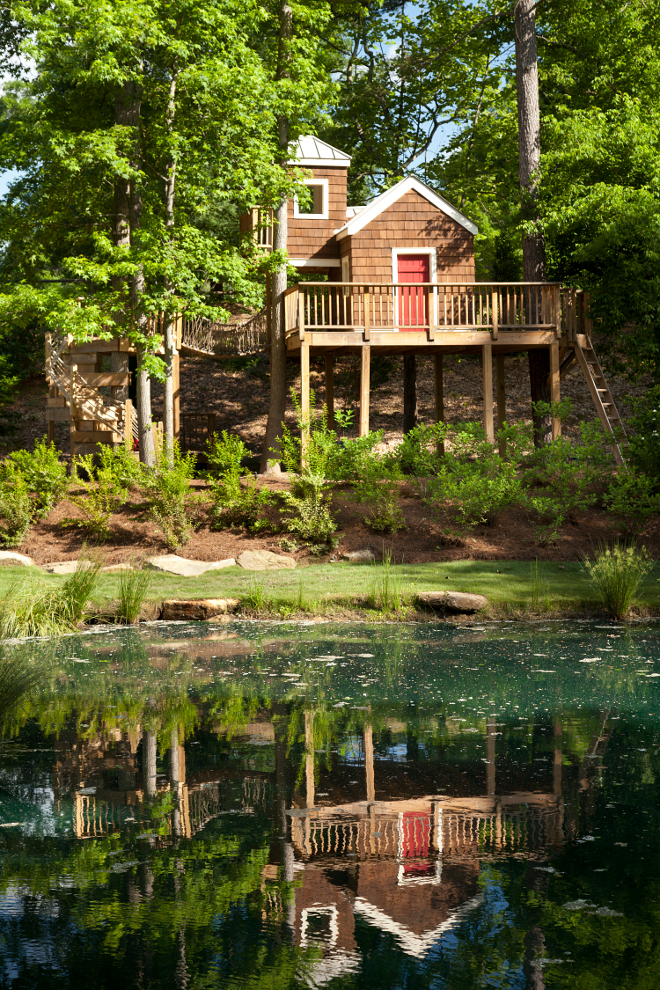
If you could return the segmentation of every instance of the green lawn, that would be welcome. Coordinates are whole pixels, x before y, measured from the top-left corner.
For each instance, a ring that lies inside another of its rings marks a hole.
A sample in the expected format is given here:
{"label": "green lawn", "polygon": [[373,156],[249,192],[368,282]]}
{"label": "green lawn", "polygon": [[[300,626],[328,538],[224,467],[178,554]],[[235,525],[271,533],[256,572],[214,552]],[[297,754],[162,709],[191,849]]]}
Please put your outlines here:
{"label": "green lawn", "polygon": [[[391,571],[405,597],[420,591],[452,590],[482,594],[490,598],[496,612],[501,613],[508,608],[537,611],[588,608],[597,604],[597,597],[583,568],[579,563],[543,563],[539,565],[539,579],[534,580],[532,563],[526,562],[505,562],[459,561],[448,563],[404,564],[391,567]],[[295,604],[302,598],[305,611],[324,611],[324,603],[330,606],[361,606],[374,583],[383,572],[382,565],[353,565],[342,563],[315,565],[277,572],[251,572],[235,567],[194,578],[182,578],[153,572],[147,600],[158,602],[170,598],[197,598],[242,597],[251,591],[262,590],[264,596],[277,604]],[[0,567],[0,596],[18,581],[28,581],[52,586],[66,579],[36,570]],[[642,588],[641,605],[660,613],[660,564],[656,566]],[[100,605],[118,597],[119,577],[117,573],[102,575],[94,597],[94,602]]]}

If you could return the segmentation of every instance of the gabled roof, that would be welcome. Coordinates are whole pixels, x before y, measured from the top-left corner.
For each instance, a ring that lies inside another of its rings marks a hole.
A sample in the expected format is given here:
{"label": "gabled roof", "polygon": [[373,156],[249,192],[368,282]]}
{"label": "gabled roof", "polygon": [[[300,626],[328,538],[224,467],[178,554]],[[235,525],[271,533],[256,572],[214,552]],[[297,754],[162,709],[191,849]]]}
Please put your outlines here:
{"label": "gabled roof", "polygon": [[472,234],[478,234],[477,226],[435,191],[414,176],[409,176],[379,195],[343,226],[336,231],[337,240],[341,240],[356,233],[373,220],[382,212],[411,190],[415,191],[425,198],[434,206],[456,221]]}
{"label": "gabled roof", "polygon": [[483,903],[484,894],[480,892],[450,913],[446,920],[437,926],[418,935],[405,925],[393,920],[390,915],[360,896],[355,899],[352,910],[382,932],[388,932],[394,935],[403,951],[422,960],[430,950],[434,948],[441,937],[461,923],[470,912]]}
{"label": "gabled roof", "polygon": [[351,157],[329,144],[312,135],[306,135],[298,138],[295,158],[287,164],[313,167],[332,166],[348,168],[351,161]]}

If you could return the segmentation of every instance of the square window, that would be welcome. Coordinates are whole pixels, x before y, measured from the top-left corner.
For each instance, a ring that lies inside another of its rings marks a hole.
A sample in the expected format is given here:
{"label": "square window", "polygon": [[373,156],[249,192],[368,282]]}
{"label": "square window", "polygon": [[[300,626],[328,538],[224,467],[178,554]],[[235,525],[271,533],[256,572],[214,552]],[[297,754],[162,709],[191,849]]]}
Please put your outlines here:
{"label": "square window", "polygon": [[328,215],[328,185],[327,180],[322,180],[314,181],[312,180],[305,183],[310,194],[309,199],[304,205],[296,197],[294,201],[294,217],[306,218],[327,219]]}

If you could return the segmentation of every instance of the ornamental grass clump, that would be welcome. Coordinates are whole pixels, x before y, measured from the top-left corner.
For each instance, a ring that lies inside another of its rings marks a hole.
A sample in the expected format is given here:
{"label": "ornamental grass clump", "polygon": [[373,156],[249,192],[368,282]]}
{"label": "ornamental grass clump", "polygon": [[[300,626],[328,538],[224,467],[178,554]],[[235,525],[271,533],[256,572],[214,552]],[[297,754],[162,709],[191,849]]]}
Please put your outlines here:
{"label": "ornamental grass clump", "polygon": [[89,601],[97,585],[101,566],[101,561],[81,559],[75,572],[58,588],[45,588],[35,585],[30,581],[10,586],[6,594],[0,601],[0,639],[13,639],[34,636],[52,636],[75,630],[88,617]]}
{"label": "ornamental grass clump", "polygon": [[126,569],[120,573],[119,590],[119,601],[117,612],[119,619],[126,624],[133,624],[138,621],[140,613],[148,592],[151,579],[151,574],[146,569]]}
{"label": "ornamental grass clump", "polygon": [[633,544],[621,544],[617,542],[612,545],[601,544],[593,554],[593,559],[585,558],[584,565],[590,578],[598,593],[601,602],[612,618],[616,620],[622,620],[626,618],[632,605],[638,600],[638,594],[643,582],[653,567],[653,561],[645,548],[640,548]]}

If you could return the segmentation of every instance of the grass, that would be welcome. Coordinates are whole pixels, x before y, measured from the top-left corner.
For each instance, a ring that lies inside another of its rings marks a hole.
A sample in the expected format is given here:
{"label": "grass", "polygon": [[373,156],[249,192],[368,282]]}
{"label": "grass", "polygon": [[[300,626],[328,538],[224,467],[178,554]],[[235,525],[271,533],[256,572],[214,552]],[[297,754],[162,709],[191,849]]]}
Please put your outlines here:
{"label": "grass", "polygon": [[135,569],[121,572],[119,582],[119,597],[118,614],[125,624],[134,624],[138,619],[143,604],[147,596],[153,572],[146,570]]}
{"label": "grass", "polygon": [[[542,590],[532,579],[529,561],[457,561],[448,563],[390,564],[390,577],[396,580],[404,601],[418,592],[452,590],[486,595],[491,602],[493,615],[504,617],[540,611],[573,614],[601,611],[600,598],[581,562],[542,562]],[[188,579],[153,572],[145,601],[158,603],[168,598],[207,598],[236,597],[244,600],[252,594],[261,610],[296,609],[300,600],[307,609],[313,604],[318,614],[365,608],[375,578],[373,565],[349,565],[343,562],[258,574],[235,567]],[[660,567],[656,566],[641,585],[638,597],[640,607],[660,615]],[[90,599],[94,605],[103,606],[119,598],[119,577],[117,573],[101,573]],[[24,568],[0,568],[0,598],[26,573]],[[32,577],[32,584],[44,590],[61,587],[64,578],[39,572]]]}
{"label": "grass", "polygon": [[97,584],[101,565],[98,561],[85,560],[74,573],[54,586],[49,586],[23,569],[6,588],[0,603],[0,639],[10,639],[34,636],[53,636],[76,629],[87,618],[89,605]]}
{"label": "grass", "polygon": [[603,545],[596,549],[593,555],[593,560],[585,559],[584,565],[603,605],[613,619],[620,620],[625,619],[632,605],[637,602],[640,588],[654,565],[648,553],[633,544],[615,544],[611,546]]}

